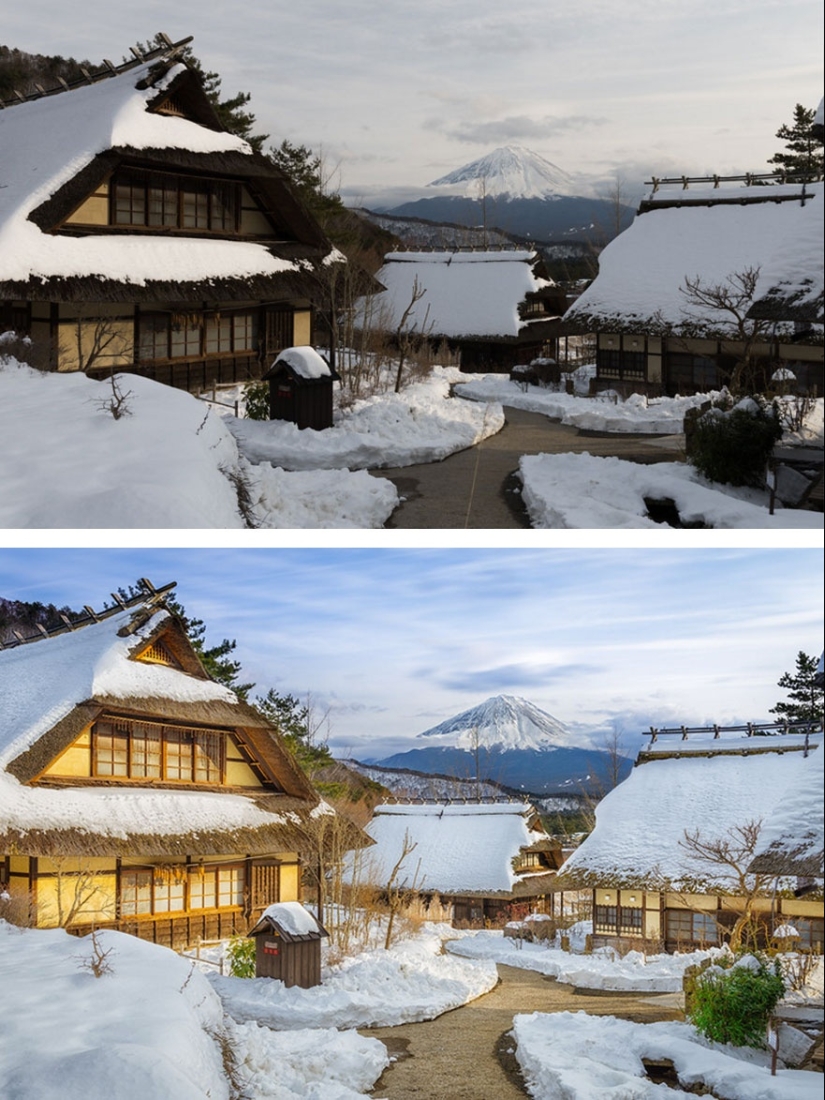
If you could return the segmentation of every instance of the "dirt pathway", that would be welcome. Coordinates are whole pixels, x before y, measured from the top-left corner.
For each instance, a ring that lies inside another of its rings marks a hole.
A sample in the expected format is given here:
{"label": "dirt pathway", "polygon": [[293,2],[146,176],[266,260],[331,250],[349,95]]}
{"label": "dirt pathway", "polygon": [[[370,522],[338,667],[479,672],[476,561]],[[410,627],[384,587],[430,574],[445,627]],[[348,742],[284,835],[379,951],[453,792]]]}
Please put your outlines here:
{"label": "dirt pathway", "polygon": [[477,445],[438,462],[399,468],[371,470],[372,475],[388,478],[395,484],[404,500],[387,522],[387,528],[467,528],[472,529],[529,528],[529,522],[521,501],[519,480],[514,477],[522,454],[586,452],[600,456],[615,456],[641,463],[683,460],[683,437],[584,432],[541,415],[505,406],[506,423],[502,431]]}
{"label": "dirt pathway", "polygon": [[673,995],[639,996],[625,993],[605,994],[581,992],[535,972],[498,964],[500,984],[487,995],[431,1021],[388,1028],[362,1029],[360,1033],[383,1040],[396,1061],[386,1070],[373,1089],[373,1097],[389,1100],[522,1100],[526,1095],[510,1035],[513,1017],[517,1013],[575,1011],[583,1010],[594,1015],[616,1015],[638,1022],[684,1018],[682,1013],[673,1006]]}

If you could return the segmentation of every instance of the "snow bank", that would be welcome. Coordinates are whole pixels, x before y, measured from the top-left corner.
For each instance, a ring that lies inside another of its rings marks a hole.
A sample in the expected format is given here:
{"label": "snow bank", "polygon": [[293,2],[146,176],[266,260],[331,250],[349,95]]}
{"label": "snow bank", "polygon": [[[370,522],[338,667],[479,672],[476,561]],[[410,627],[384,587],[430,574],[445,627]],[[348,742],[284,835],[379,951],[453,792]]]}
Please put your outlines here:
{"label": "snow bank", "polygon": [[694,1094],[650,1082],[641,1059],[672,1060],[681,1084],[688,1088],[697,1083],[705,1083],[720,1100],[814,1100],[822,1095],[822,1074],[782,1069],[770,1077],[770,1054],[706,1042],[691,1025],[679,1022],[638,1024],[608,1016],[564,1012],[550,1015],[539,1013],[515,1016],[513,1033],[518,1045],[516,1054],[533,1100],[590,1100],[597,1095],[605,1100],[654,1100],[665,1096],[673,1100],[690,1100]]}
{"label": "snow bank", "polygon": [[111,383],[91,380],[82,374],[43,374],[0,354],[0,437],[4,442],[4,476],[0,483],[0,528],[243,528],[247,524],[239,509],[239,486],[248,493],[250,522],[262,528],[380,528],[398,502],[397,490],[386,480],[340,469],[325,472],[289,473],[266,466],[251,467],[241,456],[224,419],[192,395],[135,375],[119,375],[117,384],[127,396],[125,414],[116,420],[106,406],[112,397]]}
{"label": "snow bank", "polygon": [[355,1030],[339,1032],[335,1029],[304,1029],[278,1033],[252,1022],[241,1024],[226,1020],[226,1032],[237,1058],[237,1074],[243,1085],[243,1096],[256,1100],[355,1100],[368,1093],[389,1062],[386,1046],[378,1040],[360,1036]]}
{"label": "snow bank", "polygon": [[597,457],[585,452],[580,454],[534,455],[521,457],[519,470],[523,485],[523,499],[534,528],[660,528],[664,526],[648,518],[645,498],[674,501],[683,524],[730,529],[780,529],[784,528],[822,529],[822,513],[778,508],[772,517],[768,512],[768,493],[709,483],[691,467],[680,463],[639,464],[612,457]]}
{"label": "snow bank", "polygon": [[479,931],[448,942],[446,946],[449,953],[467,958],[492,960],[496,962],[545,974],[562,983],[585,989],[596,990],[656,993],[681,991],[683,974],[687,967],[720,953],[718,949],[675,955],[664,954],[649,956],[633,951],[618,959],[609,951],[587,955],[570,954],[553,947],[506,938],[499,931]]}
{"label": "snow bank", "polygon": [[334,426],[323,430],[303,429],[285,421],[258,421],[228,417],[225,422],[236,438],[241,454],[252,463],[270,463],[288,470],[359,469],[400,466],[440,460],[498,432],[504,425],[503,411],[499,405],[478,406],[450,398],[450,381],[456,372],[436,367],[427,381],[410,385],[398,394],[388,393],[359,401],[350,409],[339,412]]}
{"label": "snow bank", "polygon": [[193,963],[166,949],[117,932],[96,933],[110,971],[96,978],[87,966],[94,952],[91,937],[78,939],[61,930],[23,930],[0,921],[0,967],[3,995],[0,999],[0,1096],[22,1100],[229,1100],[232,1094],[225,1072],[221,1044],[231,1049],[243,1095],[260,1100],[354,1100],[369,1090],[388,1062],[385,1046],[376,1040],[334,1030],[295,1031],[279,1035],[255,1024],[236,1024],[225,1019],[219,998]]}
{"label": "snow bank", "polygon": [[496,402],[526,411],[539,413],[581,429],[606,432],[650,434],[680,434],[683,430],[683,421],[687,409],[700,405],[714,395],[703,394],[685,397],[647,399],[640,395],[632,395],[624,401],[614,401],[606,396],[592,398],[554,392],[535,386],[524,389],[523,384],[511,381],[506,375],[492,374],[470,379],[456,387],[456,395],[476,401]]}
{"label": "snow bank", "polygon": [[490,961],[472,961],[441,955],[441,937],[438,929],[427,929],[420,936],[393,946],[390,950],[369,951],[348,959],[324,972],[323,985],[310,989],[286,988],[282,982],[267,978],[245,979],[209,975],[209,979],[220,997],[228,1014],[237,1021],[255,1020],[272,1028],[287,1030],[306,1028],[388,1026],[430,1019],[466,1003],[491,990],[498,980],[495,964]]}

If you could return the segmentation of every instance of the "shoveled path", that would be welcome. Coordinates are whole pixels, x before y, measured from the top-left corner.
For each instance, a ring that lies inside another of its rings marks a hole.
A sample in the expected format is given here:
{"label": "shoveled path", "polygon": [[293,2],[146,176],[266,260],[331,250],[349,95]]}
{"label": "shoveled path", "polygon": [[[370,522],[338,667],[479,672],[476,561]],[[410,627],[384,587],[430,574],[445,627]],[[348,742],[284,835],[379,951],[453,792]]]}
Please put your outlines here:
{"label": "shoveled path", "polygon": [[435,529],[452,528],[529,528],[530,524],[521,500],[519,479],[515,477],[520,457],[526,454],[584,452],[600,456],[614,456],[641,463],[682,460],[683,456],[683,436],[660,436],[588,432],[553,421],[541,414],[505,406],[506,423],[501,431],[487,440],[438,462],[407,467],[371,470],[372,475],[386,477],[395,484],[403,501],[386,523],[387,528]]}
{"label": "shoveled path", "polygon": [[527,1093],[514,1055],[514,1040],[509,1035],[515,1014],[535,1012],[585,1011],[595,1015],[617,1015],[640,1023],[683,1018],[670,994],[654,996],[619,993],[606,994],[581,992],[535,972],[498,964],[500,983],[493,991],[467,1005],[426,1022],[386,1028],[360,1029],[361,1034],[378,1038],[387,1045],[390,1055],[396,1059],[375,1084],[372,1096],[389,1100],[522,1100]]}

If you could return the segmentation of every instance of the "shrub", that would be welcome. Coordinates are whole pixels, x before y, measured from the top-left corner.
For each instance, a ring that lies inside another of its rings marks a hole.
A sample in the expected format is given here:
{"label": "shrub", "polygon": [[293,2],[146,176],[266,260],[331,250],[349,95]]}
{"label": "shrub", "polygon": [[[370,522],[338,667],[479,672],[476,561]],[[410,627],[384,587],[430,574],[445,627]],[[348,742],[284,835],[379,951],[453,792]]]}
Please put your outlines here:
{"label": "shrub", "polygon": [[270,420],[269,386],[267,382],[257,380],[248,382],[244,387],[244,395],[247,418],[255,420]]}
{"label": "shrub", "polygon": [[229,963],[231,975],[240,978],[254,978],[256,974],[256,946],[254,940],[240,936],[231,938],[226,953]]}
{"label": "shrub", "polygon": [[692,433],[690,460],[697,470],[711,481],[739,486],[762,487],[767,463],[775,443],[782,436],[782,424],[774,406],[755,398],[746,398],[729,411],[713,408],[698,419]]}
{"label": "shrub", "polygon": [[713,1041],[741,1046],[765,1048],[768,1021],[785,988],[779,964],[760,955],[749,954],[741,956],[733,963],[720,960],[721,965],[712,966],[698,976],[689,1013],[690,1020],[701,1034]]}

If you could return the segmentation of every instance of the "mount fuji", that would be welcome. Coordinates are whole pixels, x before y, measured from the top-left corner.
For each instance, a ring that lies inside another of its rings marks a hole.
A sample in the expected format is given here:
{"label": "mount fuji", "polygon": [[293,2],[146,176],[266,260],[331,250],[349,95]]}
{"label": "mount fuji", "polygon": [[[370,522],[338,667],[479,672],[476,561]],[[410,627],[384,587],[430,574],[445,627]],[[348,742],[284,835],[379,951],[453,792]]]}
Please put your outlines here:
{"label": "mount fuji", "polygon": [[438,193],[389,208],[376,208],[376,212],[384,215],[422,219],[431,222],[499,230],[536,243],[595,240],[606,241],[631,223],[634,213],[633,207],[621,205],[618,210],[611,200],[590,197],[581,193],[589,188],[562,169],[530,150],[518,145],[506,145],[431,182],[424,190]]}
{"label": "mount fuji", "polygon": [[[417,735],[430,741],[430,745],[368,762],[376,766],[463,779],[476,778],[492,780],[504,786],[536,795],[567,793],[600,788],[614,765],[609,753],[584,743],[560,721],[523,698],[500,694]],[[619,773],[622,779],[632,768],[632,760],[622,757],[619,762]]]}

